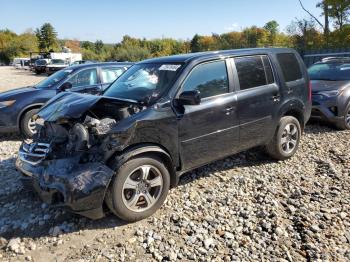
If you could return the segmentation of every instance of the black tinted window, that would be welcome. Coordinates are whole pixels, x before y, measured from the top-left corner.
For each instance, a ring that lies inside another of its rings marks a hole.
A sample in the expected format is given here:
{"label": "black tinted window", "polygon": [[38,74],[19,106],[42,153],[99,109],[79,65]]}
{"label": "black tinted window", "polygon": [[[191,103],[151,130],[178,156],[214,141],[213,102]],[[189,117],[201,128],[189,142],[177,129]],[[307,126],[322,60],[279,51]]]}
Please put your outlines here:
{"label": "black tinted window", "polygon": [[218,95],[223,94],[228,92],[228,80],[226,66],[225,61],[218,61],[204,64],[198,66],[191,72],[189,76],[186,80],[183,86],[183,91],[199,90],[201,94],[201,98],[209,97]]}
{"label": "black tinted window", "polygon": [[243,90],[255,87],[266,85],[267,83],[264,67],[261,56],[250,56],[248,57],[242,57],[236,58],[234,59],[237,71],[240,84],[240,89]]}
{"label": "black tinted window", "polygon": [[284,53],[280,54],[277,54],[277,58],[283,73],[286,82],[294,81],[302,78],[302,74],[301,71],[300,66],[296,57],[293,53]]}
{"label": "black tinted window", "polygon": [[267,82],[267,84],[270,84],[275,82],[274,79],[273,72],[272,70],[270,61],[268,57],[266,56],[262,56],[262,58],[266,74]]}

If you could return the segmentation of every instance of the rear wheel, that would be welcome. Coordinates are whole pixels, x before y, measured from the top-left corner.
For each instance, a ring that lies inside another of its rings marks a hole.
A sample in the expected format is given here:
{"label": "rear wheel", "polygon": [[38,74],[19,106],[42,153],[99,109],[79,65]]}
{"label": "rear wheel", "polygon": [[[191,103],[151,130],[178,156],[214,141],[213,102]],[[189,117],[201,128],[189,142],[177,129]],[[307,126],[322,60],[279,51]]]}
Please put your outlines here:
{"label": "rear wheel", "polygon": [[350,103],[349,103],[345,111],[345,113],[343,117],[339,122],[338,124],[337,122],[337,127],[342,130],[349,130],[350,128]]}
{"label": "rear wheel", "polygon": [[293,156],[297,150],[300,141],[301,135],[301,129],[299,121],[294,117],[290,116],[286,116],[281,118],[279,125],[273,138],[270,142],[266,147],[267,153],[272,157],[278,160],[284,160],[289,158]]}
{"label": "rear wheel", "polygon": [[116,170],[116,174],[112,183],[108,190],[106,197],[106,202],[108,207],[115,215],[124,220],[131,222],[143,219],[153,214],[158,209],[159,209],[165,200],[169,190],[170,184],[170,174],[166,167],[158,157],[149,155],[133,158],[128,161]]}
{"label": "rear wheel", "polygon": [[28,138],[29,138],[33,137],[36,132],[35,127],[35,121],[33,120],[33,116],[40,110],[38,109],[33,109],[26,112],[21,119],[20,124],[20,130],[23,135]]}

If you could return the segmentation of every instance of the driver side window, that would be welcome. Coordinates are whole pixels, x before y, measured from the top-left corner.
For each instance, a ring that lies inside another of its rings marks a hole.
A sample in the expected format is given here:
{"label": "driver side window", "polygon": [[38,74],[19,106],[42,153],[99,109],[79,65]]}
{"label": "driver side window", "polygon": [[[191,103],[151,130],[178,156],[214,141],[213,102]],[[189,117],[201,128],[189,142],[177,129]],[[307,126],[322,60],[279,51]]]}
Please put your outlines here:
{"label": "driver side window", "polygon": [[96,68],[91,68],[93,69],[87,69],[79,72],[71,78],[70,78],[69,82],[72,84],[72,88],[77,88],[86,86],[97,85],[98,83],[97,76],[97,72]]}
{"label": "driver side window", "polygon": [[227,93],[229,92],[227,70],[225,61],[219,60],[221,61],[216,61],[208,63],[202,64],[194,68],[186,80],[183,86],[183,91],[189,91],[196,90],[200,91],[201,98],[211,97]]}

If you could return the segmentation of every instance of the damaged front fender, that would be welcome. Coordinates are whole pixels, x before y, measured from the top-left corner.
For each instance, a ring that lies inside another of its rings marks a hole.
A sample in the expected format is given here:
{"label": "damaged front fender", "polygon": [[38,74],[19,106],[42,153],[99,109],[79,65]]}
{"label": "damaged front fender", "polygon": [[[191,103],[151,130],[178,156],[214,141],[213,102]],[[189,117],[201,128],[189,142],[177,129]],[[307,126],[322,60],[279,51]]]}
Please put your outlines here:
{"label": "damaged front fender", "polygon": [[101,162],[81,164],[78,157],[71,158],[54,160],[43,162],[43,165],[36,167],[18,159],[16,165],[17,169],[24,174],[23,179],[26,185],[31,184],[39,194],[43,201],[47,203],[68,207],[71,211],[88,217],[93,219],[97,219],[104,216],[102,207],[107,188],[115,172]]}

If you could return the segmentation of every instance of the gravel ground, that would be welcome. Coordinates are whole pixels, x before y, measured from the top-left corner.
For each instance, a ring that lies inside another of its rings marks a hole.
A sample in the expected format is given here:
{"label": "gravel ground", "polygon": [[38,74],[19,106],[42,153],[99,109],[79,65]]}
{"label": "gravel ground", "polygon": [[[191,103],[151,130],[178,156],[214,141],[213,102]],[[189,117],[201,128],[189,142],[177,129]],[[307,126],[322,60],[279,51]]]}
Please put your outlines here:
{"label": "gravel ground", "polygon": [[10,66],[0,66],[0,92],[6,91],[17,87],[22,87],[35,84],[39,82],[46,77],[48,77],[44,74],[38,75],[28,70],[15,69],[14,67]]}
{"label": "gravel ground", "polygon": [[66,212],[62,209],[50,207],[42,203],[35,194],[23,190],[19,180],[19,175],[14,168],[14,163],[20,142],[17,136],[4,136],[0,138],[0,261],[144,261],[149,260],[164,261],[187,260],[202,261],[350,261],[350,131],[337,131],[325,125],[314,123],[307,126],[298,152],[292,159],[282,162],[271,161],[259,148],[233,156],[198,169],[183,176],[178,187],[172,189],[164,206],[150,218],[131,224],[126,224],[110,215],[103,219],[94,221]]}

